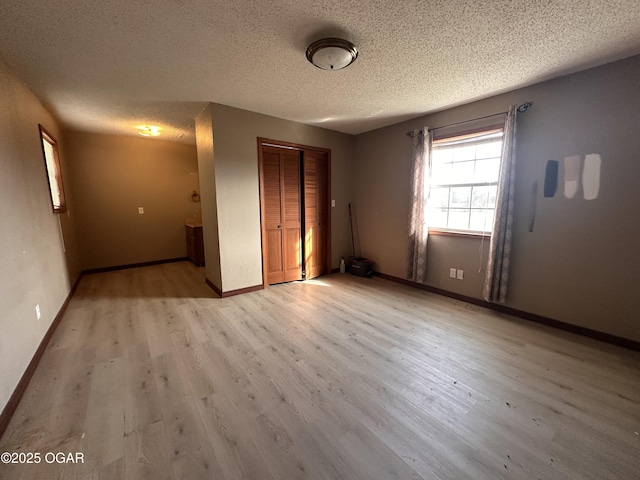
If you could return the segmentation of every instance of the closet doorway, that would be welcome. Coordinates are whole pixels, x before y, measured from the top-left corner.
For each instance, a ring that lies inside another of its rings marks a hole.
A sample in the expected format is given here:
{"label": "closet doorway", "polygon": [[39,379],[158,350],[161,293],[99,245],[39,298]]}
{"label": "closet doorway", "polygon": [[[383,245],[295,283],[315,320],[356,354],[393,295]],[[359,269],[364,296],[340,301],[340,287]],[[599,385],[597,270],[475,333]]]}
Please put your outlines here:
{"label": "closet doorway", "polygon": [[263,276],[263,286],[284,282],[314,278],[330,270],[330,211],[329,207],[330,189],[330,150],[268,139],[258,138],[259,162]]}

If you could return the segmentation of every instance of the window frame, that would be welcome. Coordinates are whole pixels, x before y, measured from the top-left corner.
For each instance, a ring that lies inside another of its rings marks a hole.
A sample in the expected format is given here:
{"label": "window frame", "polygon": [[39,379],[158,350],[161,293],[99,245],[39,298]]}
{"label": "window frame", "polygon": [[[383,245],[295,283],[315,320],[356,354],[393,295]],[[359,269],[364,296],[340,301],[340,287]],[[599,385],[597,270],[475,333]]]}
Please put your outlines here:
{"label": "window frame", "polygon": [[[66,199],[64,191],[62,175],[60,164],[58,147],[56,139],[39,123],[39,128],[41,149],[45,166],[47,181],[53,213],[63,213],[67,211]],[[58,191],[59,205],[56,205],[54,190],[51,183],[52,179],[56,182],[56,186]],[[49,158],[45,146],[45,142],[49,144],[53,153],[53,158]]]}
{"label": "window frame", "polygon": [[[478,136],[481,134],[488,134],[500,131],[504,133],[504,123],[499,123],[475,128],[453,133],[434,135],[431,149],[433,152],[433,146],[438,142],[450,141],[451,139]],[[488,231],[465,230],[443,227],[434,227],[428,226],[428,233],[431,235],[437,235],[459,237],[465,237],[490,238],[492,234],[492,229]],[[452,188],[458,186],[467,186],[471,187],[478,186],[493,186],[498,184],[499,180],[499,174],[498,179],[494,182],[481,182],[473,184],[467,184],[461,185],[457,184],[429,185],[429,191],[432,187],[436,188],[447,187]],[[502,161],[502,154],[500,157],[500,165]],[[425,213],[429,211],[428,206]],[[495,205],[493,209],[495,211]]]}

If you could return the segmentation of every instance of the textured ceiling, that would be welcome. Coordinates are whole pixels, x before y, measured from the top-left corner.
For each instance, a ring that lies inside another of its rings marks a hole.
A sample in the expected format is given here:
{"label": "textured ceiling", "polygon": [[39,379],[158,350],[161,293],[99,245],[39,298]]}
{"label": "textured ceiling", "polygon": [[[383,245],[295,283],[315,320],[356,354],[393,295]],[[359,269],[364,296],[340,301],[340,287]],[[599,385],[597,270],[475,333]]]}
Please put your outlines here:
{"label": "textured ceiling", "polygon": [[[192,142],[194,117],[210,101],[348,133],[355,134],[462,103],[640,53],[640,2],[636,0],[427,0],[423,1],[345,0],[220,0],[102,0],[98,2],[71,0],[2,0],[0,7],[0,51],[5,60],[66,126],[78,130],[135,135],[136,124],[156,124],[165,127],[164,139]],[[359,49],[359,59],[349,68],[335,72],[322,71],[307,63],[304,53],[309,43],[325,36],[339,36],[353,41]]]}

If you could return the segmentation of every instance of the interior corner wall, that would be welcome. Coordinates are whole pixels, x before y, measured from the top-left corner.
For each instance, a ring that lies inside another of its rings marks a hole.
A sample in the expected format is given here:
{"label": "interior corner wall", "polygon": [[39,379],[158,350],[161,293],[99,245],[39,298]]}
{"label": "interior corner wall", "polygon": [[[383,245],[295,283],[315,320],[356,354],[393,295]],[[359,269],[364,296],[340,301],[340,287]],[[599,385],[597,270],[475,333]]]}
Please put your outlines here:
{"label": "interior corner wall", "polygon": [[[196,149],[193,145],[127,136],[68,131],[65,135],[72,190],[76,206],[76,223],[83,270],[187,257],[184,220],[200,216],[200,204],[191,200],[192,191],[199,189]],[[144,214],[138,214],[138,207],[144,207]]]}
{"label": "interior corner wall", "polygon": [[209,103],[206,108],[198,115],[195,122],[196,132],[196,139],[200,186],[203,232],[203,237],[205,256],[205,274],[207,279],[217,287],[222,292],[222,278],[220,264],[220,250],[218,228],[218,209],[216,187],[216,178],[214,154],[214,142],[211,107]]}
{"label": "interior corner wall", "polygon": [[331,262],[333,267],[338,267],[340,257],[350,254],[347,204],[351,201],[352,175],[352,162],[354,154],[354,136],[217,104],[211,104],[214,138],[215,175],[222,284],[222,291],[226,292],[262,285],[262,259],[259,188],[258,153],[257,137],[331,149],[331,197],[337,204],[331,211]]}
{"label": "interior corner wall", "polygon": [[[0,55],[0,218],[2,225],[0,234],[0,412],[5,407],[45,335],[65,301],[80,273],[73,228],[73,198],[67,185],[68,164],[64,152],[64,142],[56,122],[29,89],[13,72]],[[59,144],[61,168],[67,196],[67,213],[53,214],[38,124],[42,124],[55,137]],[[35,306],[40,305],[41,319],[36,318]]]}
{"label": "interior corner wall", "polygon": [[[355,196],[363,255],[374,259],[377,271],[405,279],[411,145],[407,131],[427,125],[433,127],[504,111],[512,104],[534,101],[534,107],[518,117],[515,214],[511,265],[507,305],[519,310],[640,342],[640,294],[640,257],[637,246],[640,235],[640,187],[639,135],[640,89],[640,55],[630,58],[356,136],[355,170],[359,176]],[[428,245],[428,285],[480,299],[489,243],[476,239],[430,235]],[[601,185],[598,199],[585,201],[581,188],[573,199],[564,198],[561,167],[558,192],[552,199],[542,197],[546,160],[563,160],[565,156],[580,155],[582,159],[591,152],[602,155]],[[534,231],[528,231],[532,184],[538,182]],[[464,281],[448,278],[449,268],[464,269]]]}

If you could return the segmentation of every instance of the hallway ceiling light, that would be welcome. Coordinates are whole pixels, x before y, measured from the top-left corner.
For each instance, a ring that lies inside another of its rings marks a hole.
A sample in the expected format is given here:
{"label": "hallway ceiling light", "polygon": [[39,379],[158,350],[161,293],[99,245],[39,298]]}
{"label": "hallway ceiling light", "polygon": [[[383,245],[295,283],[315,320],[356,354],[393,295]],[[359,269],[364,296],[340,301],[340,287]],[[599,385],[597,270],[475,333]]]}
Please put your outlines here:
{"label": "hallway ceiling light", "polygon": [[162,128],[157,126],[151,126],[142,125],[135,127],[139,130],[138,133],[143,136],[156,136],[160,135]]}
{"label": "hallway ceiling light", "polygon": [[326,70],[338,70],[347,67],[357,59],[358,52],[355,46],[349,41],[337,38],[325,38],[312,43],[307,49],[306,53],[306,57],[310,63],[319,68]]}

